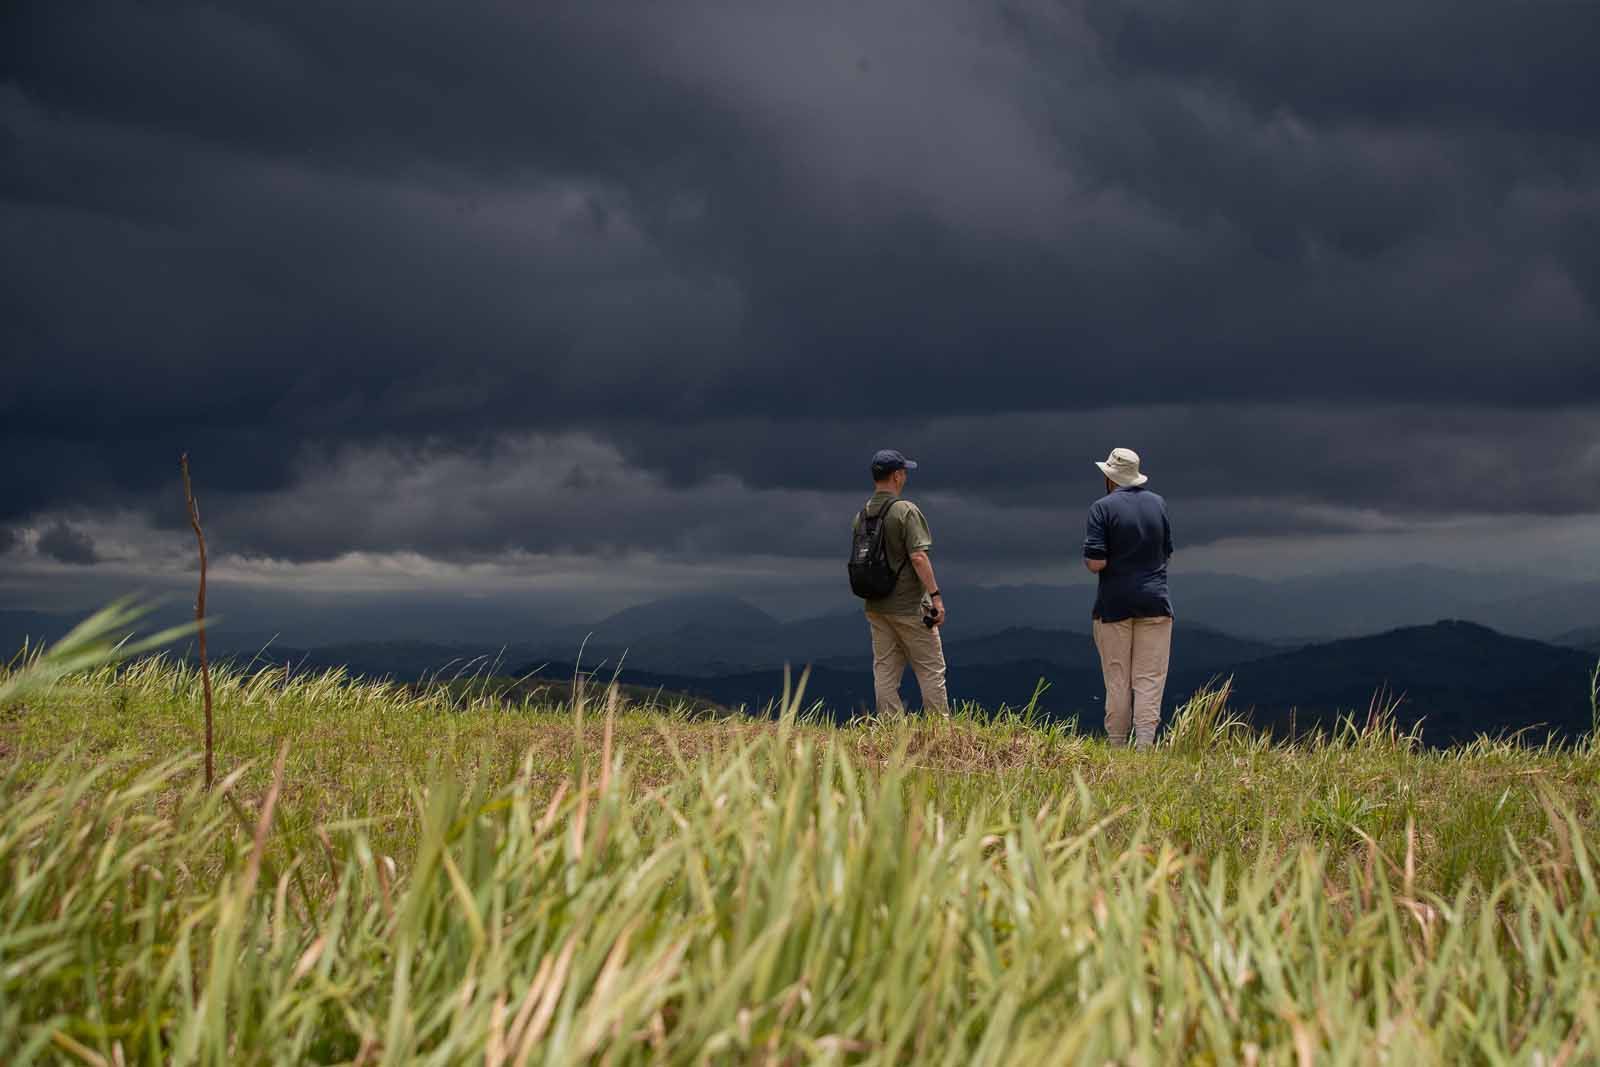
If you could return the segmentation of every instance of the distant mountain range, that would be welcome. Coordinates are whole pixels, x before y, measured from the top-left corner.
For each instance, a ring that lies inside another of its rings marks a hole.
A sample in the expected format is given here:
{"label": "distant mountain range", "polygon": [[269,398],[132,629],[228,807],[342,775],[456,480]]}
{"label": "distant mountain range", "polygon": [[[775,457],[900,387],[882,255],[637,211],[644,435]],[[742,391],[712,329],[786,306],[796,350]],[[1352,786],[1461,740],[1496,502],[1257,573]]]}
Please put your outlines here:
{"label": "distant mountain range", "polygon": [[1569,647],[1585,650],[1593,655],[1600,656],[1600,626],[1595,626],[1568,631],[1555,639],[1553,643]]}
{"label": "distant mountain range", "polygon": [[1434,744],[1461,742],[1483,733],[1507,733],[1526,729],[1536,742],[1548,732],[1571,738],[1584,734],[1595,725],[1589,681],[1597,659],[1592,654],[1499,633],[1471,622],[1450,621],[1304,648],[1246,664],[1232,672],[1239,701],[1256,709],[1255,721],[1283,733],[1296,721],[1303,729],[1308,712],[1321,722],[1335,709],[1366,710],[1377,686],[1382,684],[1397,702],[1397,719],[1404,729],[1422,721],[1424,738]]}
{"label": "distant mountain range", "polygon": [[[1396,722],[1406,731],[1417,725],[1426,744],[1443,746],[1489,735],[1523,734],[1529,741],[1582,736],[1594,725],[1588,685],[1595,658],[1586,652],[1504,635],[1470,622],[1446,621],[1285,651],[1200,629],[1175,629],[1172,668],[1166,695],[1166,713],[1208,682],[1231,677],[1234,707],[1280,736],[1334,728],[1345,714],[1362,720],[1371,707],[1393,703]],[[1016,631],[1015,655],[1008,659],[1004,639],[949,643],[947,650],[952,698],[976,701],[988,708],[1025,706],[1042,683],[1038,712],[1052,718],[1077,717],[1083,728],[1099,728],[1103,690],[1097,659],[1087,636],[1062,632]],[[780,695],[782,672],[768,668],[701,677],[625,666],[616,675],[630,685],[689,693],[726,706],[763,707]],[[868,710],[872,701],[871,667],[864,656],[822,662],[811,667],[806,701],[822,701],[838,717]],[[540,673],[567,676],[575,669],[568,663],[545,663]],[[918,699],[909,671],[901,690],[909,707]],[[1247,658],[1225,660],[1229,649]]]}
{"label": "distant mountain range", "polygon": [[78,619],[67,616],[20,610],[0,610],[0,660],[8,660],[26,644],[31,646],[43,643],[52,643],[64,636]]}
{"label": "distant mountain range", "polygon": [[1355,636],[1448,619],[1472,621],[1505,633],[1551,641],[1577,627],[1600,627],[1600,582],[1573,582],[1561,576],[1474,573],[1427,566],[1413,566],[1268,581],[1231,575],[1173,573],[1174,604],[1180,617],[1202,622],[1226,632],[1275,642],[1290,637],[1319,640]]}
{"label": "distant mountain range", "polygon": [[[1600,653],[1600,623],[1563,628],[1541,642],[1469,621],[1369,627],[1377,636],[1344,636],[1369,604],[1385,603],[1384,583],[1399,583],[1424,604],[1457,601],[1550,627],[1551,612],[1526,611],[1514,588],[1546,605],[1564,603],[1570,620],[1600,601],[1584,586],[1559,599],[1538,583],[1410,567],[1402,571],[1275,583],[1211,575],[1173,577],[1178,614],[1167,703],[1174,704],[1214,677],[1234,677],[1237,705],[1254,708],[1257,721],[1282,731],[1331,721],[1336,712],[1364,711],[1381,687],[1397,695],[1402,723],[1422,720],[1425,739],[1440,744],[1488,732],[1547,727],[1569,735],[1589,728],[1588,676]],[[722,705],[759,707],[778,694],[784,664],[812,665],[809,694],[844,715],[872,704],[868,630],[859,607],[787,622],[738,597],[702,594],[641,604],[592,623],[520,626],[520,639],[500,645],[480,641],[360,639],[294,646],[226,619],[210,633],[215,655],[316,668],[341,665],[360,675],[406,679],[488,673],[568,679],[582,649],[582,669],[637,685],[686,692]],[[1025,705],[1041,680],[1047,685],[1039,707],[1051,716],[1078,716],[1087,726],[1100,722],[1101,679],[1088,621],[1090,585],[957,589],[951,596],[952,623],[944,632],[953,696],[992,707]],[[24,635],[54,641],[76,621],[67,615],[0,610],[0,648],[18,648]],[[187,617],[185,606],[168,604],[150,624],[163,626]],[[908,675],[906,699],[917,699]]]}
{"label": "distant mountain range", "polygon": [[[593,648],[651,658],[651,665],[700,673],[721,670],[715,647],[731,634],[730,659],[739,663],[816,659],[854,652],[860,607],[849,594],[841,580],[804,598],[807,604],[834,604],[796,621],[782,611],[791,600],[753,587],[728,594],[682,596],[641,604],[591,622],[549,617],[512,595],[493,598],[321,595],[314,601],[266,600],[250,590],[222,586],[212,591],[212,614],[223,617],[212,638],[232,647],[257,649],[272,640],[301,649],[352,642],[414,641],[495,647],[507,642],[572,659],[586,636]],[[1273,580],[1184,570],[1180,552],[1171,579],[1179,620],[1285,648],[1454,618],[1476,622],[1504,633],[1590,648],[1600,641],[1600,584],[1535,573],[1475,573],[1428,566],[1409,566]],[[983,637],[1011,627],[1051,630],[1087,630],[1094,580],[1077,566],[1066,566],[1062,583],[987,587],[948,582],[952,641]],[[54,639],[88,611],[7,610],[0,605],[0,649],[16,649],[24,635]],[[154,621],[168,623],[188,618],[188,597],[162,604]],[[673,636],[690,624],[699,628],[697,640]],[[656,657],[686,654],[694,661],[653,662]],[[748,654],[737,646],[743,641],[755,645]]]}
{"label": "distant mountain range", "polygon": [[[1174,576],[1174,595],[1179,621],[1185,626],[1280,650],[1453,618],[1477,623],[1500,632],[1593,651],[1600,638],[1600,584],[1571,586],[1555,591],[1551,584],[1522,576],[1476,575],[1425,566],[1334,577],[1322,576],[1276,582],[1209,574]],[[707,676],[792,662],[826,664],[863,654],[867,639],[859,605],[799,621],[781,622],[741,598],[709,595],[662,600],[588,624],[559,627],[530,637],[522,644],[545,657],[569,661],[585,641],[586,657],[614,663],[622,658],[639,669]],[[1065,586],[1031,585],[958,589],[949,596],[952,621],[946,632],[947,642],[996,641],[1000,632],[1016,631],[1001,644],[1014,645],[1021,632],[1088,634],[1093,591],[1087,583]],[[1594,619],[1593,625],[1575,628],[1561,620]],[[1241,648],[1236,661],[1250,658]]]}

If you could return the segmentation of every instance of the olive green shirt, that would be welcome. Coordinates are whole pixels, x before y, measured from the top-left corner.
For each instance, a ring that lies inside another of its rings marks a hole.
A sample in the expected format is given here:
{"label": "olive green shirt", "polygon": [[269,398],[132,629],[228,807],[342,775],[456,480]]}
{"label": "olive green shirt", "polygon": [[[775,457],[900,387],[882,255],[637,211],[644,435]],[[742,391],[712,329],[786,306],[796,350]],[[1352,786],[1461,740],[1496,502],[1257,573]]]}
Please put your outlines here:
{"label": "olive green shirt", "polygon": [[[889,565],[899,572],[894,590],[884,598],[865,601],[865,610],[874,614],[913,616],[922,616],[931,603],[914,568],[907,561],[912,552],[929,550],[933,543],[927,522],[919,508],[911,501],[880,491],[873,494],[865,506],[869,515],[878,516],[887,503],[890,509],[884,534]],[[859,511],[853,521],[853,532],[859,528],[861,517]]]}

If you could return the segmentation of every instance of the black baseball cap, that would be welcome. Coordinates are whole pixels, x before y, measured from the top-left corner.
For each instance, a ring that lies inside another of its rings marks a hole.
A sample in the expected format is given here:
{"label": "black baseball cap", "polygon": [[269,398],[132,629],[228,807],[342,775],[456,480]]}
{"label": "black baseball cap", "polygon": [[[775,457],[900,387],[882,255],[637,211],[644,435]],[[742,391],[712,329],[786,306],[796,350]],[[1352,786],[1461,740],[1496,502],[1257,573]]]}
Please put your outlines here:
{"label": "black baseball cap", "polygon": [[909,470],[917,469],[918,465],[915,461],[906,458],[900,451],[892,449],[886,449],[877,451],[872,458],[871,469],[874,479],[880,479],[894,471],[902,469]]}

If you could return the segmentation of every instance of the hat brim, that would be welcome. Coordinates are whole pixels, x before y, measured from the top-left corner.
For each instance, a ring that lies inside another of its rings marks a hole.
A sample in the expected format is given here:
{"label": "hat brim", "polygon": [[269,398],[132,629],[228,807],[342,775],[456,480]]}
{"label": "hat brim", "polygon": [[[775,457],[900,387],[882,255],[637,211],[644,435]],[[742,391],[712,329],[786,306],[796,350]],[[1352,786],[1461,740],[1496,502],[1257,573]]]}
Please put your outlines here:
{"label": "hat brim", "polygon": [[1121,487],[1136,487],[1144,485],[1148,480],[1148,476],[1141,473],[1129,480],[1125,480],[1116,473],[1103,461],[1094,461],[1096,465],[1105,477]]}
{"label": "hat brim", "polygon": [[903,468],[907,470],[914,470],[918,468],[918,464],[915,460],[906,459],[903,463]]}

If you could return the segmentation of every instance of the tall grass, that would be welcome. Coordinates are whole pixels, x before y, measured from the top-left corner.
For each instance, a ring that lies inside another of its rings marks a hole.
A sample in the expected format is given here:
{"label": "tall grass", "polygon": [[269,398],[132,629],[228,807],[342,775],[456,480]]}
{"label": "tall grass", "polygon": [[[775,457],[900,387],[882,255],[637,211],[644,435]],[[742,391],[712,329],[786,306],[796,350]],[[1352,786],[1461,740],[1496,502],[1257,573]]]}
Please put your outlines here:
{"label": "tall grass", "polygon": [[[797,692],[779,723],[701,723],[603,705],[538,709],[276,671],[219,673],[215,681],[228,776],[206,794],[192,758],[154,759],[172,736],[193,732],[198,682],[183,665],[148,661],[58,683],[6,722],[14,752],[0,781],[0,1062],[157,1063],[1052,1063],[1591,1062],[1600,1056],[1600,895],[1595,878],[1594,755],[1494,744],[1446,756],[1419,752],[1372,732],[1279,748],[1233,730],[1224,705],[1193,707],[1169,752],[1127,753],[1026,723],[880,721],[847,731],[804,722]],[[1507,786],[1463,792],[1436,806],[1427,780],[1483,782]]]}
{"label": "tall grass", "polygon": [[192,625],[181,625],[143,636],[135,636],[134,629],[149,609],[126,597],[114,602],[85,619],[52,646],[25,647],[10,663],[0,664],[0,704],[20,698],[24,693],[46,688],[61,679],[111,664],[169,644],[195,630]]}

